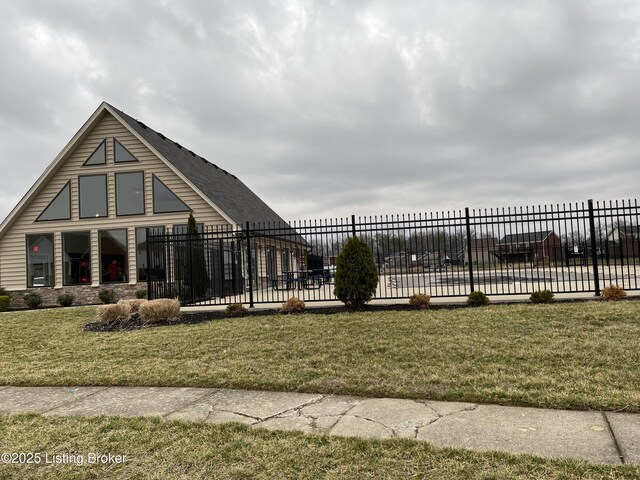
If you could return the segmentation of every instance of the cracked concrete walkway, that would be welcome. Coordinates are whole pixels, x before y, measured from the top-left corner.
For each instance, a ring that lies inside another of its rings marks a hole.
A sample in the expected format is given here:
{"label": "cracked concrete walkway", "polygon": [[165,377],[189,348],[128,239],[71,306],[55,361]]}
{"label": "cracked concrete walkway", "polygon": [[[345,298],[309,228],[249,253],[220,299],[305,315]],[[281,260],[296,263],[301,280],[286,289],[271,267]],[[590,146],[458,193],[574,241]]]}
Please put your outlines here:
{"label": "cracked concrete walkway", "polygon": [[631,463],[640,464],[640,415],[605,412],[556,410],[417,400],[366,398],[313,394],[197,388],[145,387],[22,387],[0,386],[0,413],[40,413],[46,415],[79,416],[107,415],[130,416],[158,416],[169,419],[214,423],[238,422],[261,428],[374,438],[407,438],[427,441],[435,445],[476,450],[494,450],[543,456],[570,458],[608,464]]}

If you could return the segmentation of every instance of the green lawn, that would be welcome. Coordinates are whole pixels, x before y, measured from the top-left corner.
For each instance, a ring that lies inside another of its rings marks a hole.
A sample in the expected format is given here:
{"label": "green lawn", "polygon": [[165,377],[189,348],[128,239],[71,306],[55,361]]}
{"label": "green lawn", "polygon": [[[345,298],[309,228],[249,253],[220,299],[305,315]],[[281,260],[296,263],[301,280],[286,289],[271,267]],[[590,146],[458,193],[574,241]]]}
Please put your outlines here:
{"label": "green lawn", "polygon": [[252,317],[114,333],[83,332],[82,326],[93,318],[93,307],[0,313],[0,385],[113,385],[222,387],[434,399],[576,409],[599,409],[640,412],[640,348],[640,301],[614,302],[561,303],[550,305],[500,305],[474,309],[257,317]]}
{"label": "green lawn", "polygon": [[289,478],[302,479],[333,478],[356,479],[360,478],[499,479],[637,479],[640,475],[640,467],[592,465],[584,462],[552,460],[498,453],[476,453],[460,450],[434,448],[427,443],[408,440],[389,440],[383,441],[343,438],[287,432],[271,432],[235,424],[219,426],[207,424],[161,421],[157,419],[139,418],[133,419],[96,417],[92,418],[61,418],[32,415],[0,415],[0,451],[48,453],[50,458],[55,454],[81,455],[85,463],[89,452],[127,456],[123,464],[117,465],[0,465],[0,478],[23,479],[156,478],[191,479],[228,478]]}

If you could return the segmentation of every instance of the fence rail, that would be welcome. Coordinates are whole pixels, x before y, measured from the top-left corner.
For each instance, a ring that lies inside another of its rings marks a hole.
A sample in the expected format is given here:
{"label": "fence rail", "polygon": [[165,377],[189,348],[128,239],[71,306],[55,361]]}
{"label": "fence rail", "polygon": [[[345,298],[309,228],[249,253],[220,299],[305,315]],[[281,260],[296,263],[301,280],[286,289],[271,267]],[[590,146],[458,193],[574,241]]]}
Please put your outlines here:
{"label": "fence rail", "polygon": [[274,224],[262,223],[209,227],[196,235],[148,230],[147,235],[147,273],[149,298],[178,297],[188,305],[247,304],[282,302],[293,295],[306,301],[336,300],[333,293],[336,259],[346,241],[352,236],[358,236],[369,245],[378,269],[379,280],[375,299],[404,299],[415,293],[426,293],[434,297],[465,296],[478,289],[490,295],[528,294],[547,288],[555,293],[592,292],[599,296],[601,285],[617,284],[627,290],[639,290],[640,258],[640,212],[637,200],[598,202],[589,201],[585,203],[490,209],[474,209],[410,215],[355,217]]}

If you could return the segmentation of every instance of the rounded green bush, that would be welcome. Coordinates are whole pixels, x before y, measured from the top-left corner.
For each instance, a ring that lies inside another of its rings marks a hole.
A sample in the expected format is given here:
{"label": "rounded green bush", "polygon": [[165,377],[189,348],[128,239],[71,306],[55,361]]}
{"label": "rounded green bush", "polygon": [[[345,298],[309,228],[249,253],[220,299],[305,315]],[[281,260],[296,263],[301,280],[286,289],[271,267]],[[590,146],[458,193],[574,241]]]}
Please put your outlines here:
{"label": "rounded green bush", "polygon": [[466,303],[470,306],[475,307],[484,306],[489,304],[489,300],[487,296],[481,291],[476,291],[469,294]]}
{"label": "rounded green bush", "polygon": [[102,304],[111,304],[116,303],[116,294],[114,290],[106,289],[102,289],[98,294],[99,299],[104,303]]}
{"label": "rounded green bush", "polygon": [[346,243],[336,260],[335,288],[333,294],[347,306],[355,308],[360,307],[371,300],[378,284],[378,274],[374,259],[369,246],[363,241],[357,237],[352,237]]}
{"label": "rounded green bush", "polygon": [[541,291],[537,291],[531,294],[530,299],[531,303],[552,303],[554,300],[554,294],[549,290],[543,290]]}
{"label": "rounded green bush", "polygon": [[0,295],[0,311],[5,311],[9,310],[10,306],[11,298],[7,295]]}
{"label": "rounded green bush", "polygon": [[144,289],[139,289],[141,290],[137,290],[135,294],[137,300],[138,299],[147,299],[147,291]]}
{"label": "rounded green bush", "polygon": [[60,294],[57,299],[57,303],[61,306],[64,307],[68,307],[72,305],[75,299],[75,296],[67,293],[68,294]]}
{"label": "rounded green bush", "polygon": [[28,308],[33,309],[37,308],[41,305],[42,301],[41,296],[36,293],[27,293],[23,298],[23,300],[25,304]]}

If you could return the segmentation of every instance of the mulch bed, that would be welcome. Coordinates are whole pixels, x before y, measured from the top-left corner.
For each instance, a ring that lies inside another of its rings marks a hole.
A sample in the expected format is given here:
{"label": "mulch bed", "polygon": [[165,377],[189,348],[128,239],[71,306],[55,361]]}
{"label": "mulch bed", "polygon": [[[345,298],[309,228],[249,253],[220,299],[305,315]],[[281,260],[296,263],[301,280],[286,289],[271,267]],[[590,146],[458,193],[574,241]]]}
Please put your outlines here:
{"label": "mulch bed", "polygon": [[[137,317],[125,322],[117,322],[113,324],[107,324],[100,322],[87,323],[84,327],[84,331],[99,332],[108,332],[121,331],[186,324],[196,324],[209,321],[241,317],[257,317],[283,315],[277,308],[269,309],[249,310],[243,315],[229,315],[223,310],[203,312],[182,313],[177,319],[146,324]],[[358,310],[344,306],[320,307],[308,307],[301,313],[308,314],[333,315],[337,314],[359,312],[411,311],[421,310],[407,304],[392,304],[388,305],[366,305]],[[432,304],[428,310],[449,310],[461,308],[473,308],[463,304]],[[560,299],[554,301],[557,303],[568,303],[573,302],[602,301],[598,299],[579,298],[581,299]],[[527,301],[492,301],[491,305],[522,303],[530,303]]]}
{"label": "mulch bed", "polygon": [[[279,315],[283,315],[278,308],[270,309],[249,310],[243,315],[229,315],[223,310],[203,312],[183,313],[177,318],[173,320],[157,322],[150,324],[146,324],[138,318],[133,318],[128,321],[109,324],[98,322],[87,323],[84,327],[84,331],[101,332],[109,332],[185,324],[195,324],[209,321],[242,317],[259,317]],[[326,307],[308,307],[301,313],[309,314],[333,315],[342,313],[365,312],[398,311],[413,311],[421,309],[408,305],[397,304],[399,305],[366,305],[359,309],[348,308],[344,306]],[[442,309],[469,308],[465,305],[432,305],[429,309]]]}

